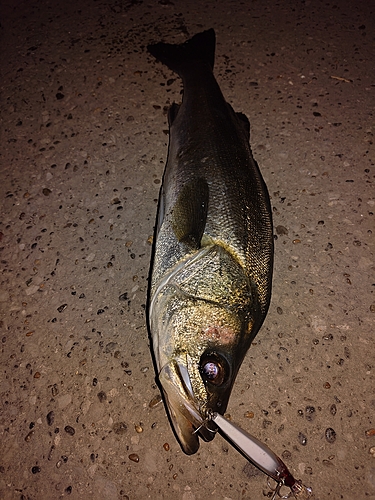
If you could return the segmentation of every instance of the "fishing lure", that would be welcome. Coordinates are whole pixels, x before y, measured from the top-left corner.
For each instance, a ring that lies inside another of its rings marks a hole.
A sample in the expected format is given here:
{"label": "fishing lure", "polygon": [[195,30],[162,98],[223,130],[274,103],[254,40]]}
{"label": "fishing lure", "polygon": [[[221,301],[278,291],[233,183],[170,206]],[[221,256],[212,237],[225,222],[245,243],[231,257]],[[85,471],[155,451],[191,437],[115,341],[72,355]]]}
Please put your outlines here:
{"label": "fishing lure", "polygon": [[[308,500],[312,498],[312,489],[303,485],[301,481],[294,478],[283,461],[266,445],[250,434],[218,413],[214,412],[209,415],[209,419],[213,421],[218,427],[226,438],[249,459],[257,467],[271,478],[276,481],[276,487],[273,488],[268,484],[273,493],[271,500],[275,500],[277,495],[283,499],[295,498],[299,500]],[[284,486],[290,488],[290,492],[286,495],[281,495],[281,488]]]}

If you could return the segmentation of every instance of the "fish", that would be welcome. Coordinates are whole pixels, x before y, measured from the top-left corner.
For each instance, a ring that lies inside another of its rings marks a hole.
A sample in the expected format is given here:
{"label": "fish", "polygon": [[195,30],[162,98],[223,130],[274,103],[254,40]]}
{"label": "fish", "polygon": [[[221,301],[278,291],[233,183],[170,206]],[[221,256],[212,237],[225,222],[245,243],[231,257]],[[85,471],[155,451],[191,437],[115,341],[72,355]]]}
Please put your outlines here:
{"label": "fish", "polygon": [[210,414],[225,414],[236,376],[248,349],[266,317],[270,302],[273,264],[273,232],[270,200],[267,188],[250,146],[250,122],[242,112],[236,112],[225,99],[213,73],[216,41],[215,30],[209,29],[180,44],[159,43],[148,45],[148,52],[180,77],[183,84],[182,104],[173,103],[168,110],[169,134],[168,153],[160,191],[156,219],[147,308],[148,324],[156,373],[172,427],[183,451],[189,455],[198,452],[201,437],[204,441],[212,441],[218,429]]}

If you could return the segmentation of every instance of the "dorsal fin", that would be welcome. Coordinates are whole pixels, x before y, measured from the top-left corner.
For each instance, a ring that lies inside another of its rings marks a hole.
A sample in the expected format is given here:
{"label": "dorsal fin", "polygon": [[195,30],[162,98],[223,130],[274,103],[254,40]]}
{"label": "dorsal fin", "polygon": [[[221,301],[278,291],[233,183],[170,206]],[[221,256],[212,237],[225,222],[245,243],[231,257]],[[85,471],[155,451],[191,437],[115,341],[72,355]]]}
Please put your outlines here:
{"label": "dorsal fin", "polygon": [[236,115],[239,120],[239,122],[247,137],[248,141],[250,140],[250,123],[248,118],[244,113],[240,112],[236,112]]}

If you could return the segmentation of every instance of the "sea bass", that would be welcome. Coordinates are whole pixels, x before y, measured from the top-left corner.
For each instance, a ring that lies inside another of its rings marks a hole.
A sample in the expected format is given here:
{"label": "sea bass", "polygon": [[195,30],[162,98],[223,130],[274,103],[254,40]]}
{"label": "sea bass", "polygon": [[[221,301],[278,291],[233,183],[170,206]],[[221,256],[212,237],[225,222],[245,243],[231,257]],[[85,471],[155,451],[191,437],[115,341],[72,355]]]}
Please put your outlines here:
{"label": "sea bass", "polygon": [[184,452],[191,455],[199,449],[198,433],[205,441],[213,439],[217,428],[212,419],[207,421],[211,412],[224,414],[238,370],[251,343],[264,321],[270,303],[273,256],[272,216],[268,192],[249,145],[250,125],[245,115],[235,112],[225,100],[213,74],[215,47],[215,32],[212,28],[179,45],[160,43],[148,46],[148,51],[183,79],[183,104],[173,104],[169,110],[169,150],[159,200],[148,308],[148,318],[157,373],[174,430]]}

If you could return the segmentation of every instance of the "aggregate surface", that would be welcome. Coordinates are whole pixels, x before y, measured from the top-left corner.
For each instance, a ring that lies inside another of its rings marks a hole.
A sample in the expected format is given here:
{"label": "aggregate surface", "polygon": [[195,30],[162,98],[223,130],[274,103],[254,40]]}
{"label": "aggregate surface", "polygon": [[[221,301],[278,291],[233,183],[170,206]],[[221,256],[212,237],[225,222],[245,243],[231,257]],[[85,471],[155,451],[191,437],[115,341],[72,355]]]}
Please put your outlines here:
{"label": "aggregate surface", "polygon": [[162,40],[178,44],[199,31],[213,27],[217,37],[215,75],[229,103],[250,118],[252,148],[270,192],[274,218],[275,258],[272,303],[266,320],[243,362],[227,409],[232,420],[270,446],[298,478],[313,488],[315,499],[375,500],[375,278],[374,274],[375,148],[375,6],[373,1],[325,0],[286,1],[74,0],[3,0],[0,10],[0,135],[0,249],[1,271],[0,300],[0,397],[0,498],[6,500],[84,499],[103,500],[132,499],[233,500],[271,498],[266,478],[219,435],[192,456],[184,455],[174,437],[156,384],[145,317],[148,279],[158,195],[167,152],[167,107],[181,99],[181,80],[147,53],[146,44]]}

